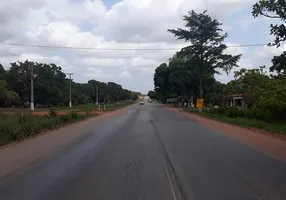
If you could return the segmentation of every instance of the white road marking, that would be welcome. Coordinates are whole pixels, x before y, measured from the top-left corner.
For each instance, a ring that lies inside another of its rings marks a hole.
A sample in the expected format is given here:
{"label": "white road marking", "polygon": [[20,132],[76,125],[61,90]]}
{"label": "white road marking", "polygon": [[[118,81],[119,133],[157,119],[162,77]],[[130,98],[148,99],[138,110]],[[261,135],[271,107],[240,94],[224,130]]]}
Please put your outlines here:
{"label": "white road marking", "polygon": [[168,171],[166,162],[163,156],[162,155],[162,159],[164,163],[165,167],[165,169],[168,179],[172,193],[173,197],[174,200],[177,200],[176,195],[174,191],[174,190],[170,176]]}

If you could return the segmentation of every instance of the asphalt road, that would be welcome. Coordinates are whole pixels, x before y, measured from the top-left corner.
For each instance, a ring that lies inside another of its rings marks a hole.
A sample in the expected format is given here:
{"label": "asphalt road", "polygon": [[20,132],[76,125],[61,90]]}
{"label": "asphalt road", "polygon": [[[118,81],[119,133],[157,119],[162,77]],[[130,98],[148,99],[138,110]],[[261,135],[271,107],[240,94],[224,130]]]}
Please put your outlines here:
{"label": "asphalt road", "polygon": [[173,111],[155,104],[145,104],[144,106],[136,105],[128,108],[128,112],[124,112],[114,118],[107,121],[98,129],[90,128],[89,133],[67,145],[58,153],[29,166],[23,173],[12,173],[0,178],[0,200],[7,200],[105,200],[179,200],[183,199],[194,200],[286,200],[286,164],[274,158],[212,130]]}

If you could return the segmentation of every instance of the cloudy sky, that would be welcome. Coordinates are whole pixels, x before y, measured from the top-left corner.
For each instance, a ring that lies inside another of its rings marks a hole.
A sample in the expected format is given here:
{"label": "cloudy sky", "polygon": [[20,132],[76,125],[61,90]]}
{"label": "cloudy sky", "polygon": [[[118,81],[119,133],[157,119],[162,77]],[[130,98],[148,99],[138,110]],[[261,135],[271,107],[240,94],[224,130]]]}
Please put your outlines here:
{"label": "cloudy sky", "polygon": [[[40,45],[67,46],[84,48],[133,49],[147,48],[156,49],[175,49],[183,47],[184,43],[175,39],[172,34],[166,32],[167,28],[175,28],[183,26],[182,15],[193,9],[198,12],[208,8],[210,14],[222,22],[224,31],[228,32],[229,36],[226,42],[229,45],[267,43],[273,39],[269,35],[269,24],[273,21],[265,18],[254,19],[251,15],[251,6],[257,1],[253,0],[7,0],[0,2],[0,42],[5,43]],[[9,63],[25,59],[43,62],[51,62],[61,65],[65,73],[74,72],[74,80],[80,82],[86,82],[90,79],[95,79],[101,81],[111,81],[116,82],[128,89],[144,93],[153,88],[153,78],[154,70],[160,63],[165,62],[174,54],[176,50],[160,51],[120,50],[79,50],[39,48],[12,46],[0,44],[0,62],[6,69],[10,67]],[[269,65],[271,58],[281,53],[282,49],[263,47],[256,47],[238,48],[228,48],[229,53],[240,53],[244,54],[239,64],[245,68],[253,68],[264,64]],[[219,81],[226,82],[232,79],[232,74],[228,75],[223,74],[216,77]]]}

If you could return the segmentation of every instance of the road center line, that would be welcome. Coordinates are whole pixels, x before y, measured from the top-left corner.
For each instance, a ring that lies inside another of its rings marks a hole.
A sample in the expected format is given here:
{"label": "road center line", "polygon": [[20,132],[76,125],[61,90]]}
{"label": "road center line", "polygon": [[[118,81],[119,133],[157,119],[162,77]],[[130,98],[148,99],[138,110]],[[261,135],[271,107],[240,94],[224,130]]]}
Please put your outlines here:
{"label": "road center line", "polygon": [[173,185],[168,171],[166,162],[163,156],[162,155],[162,159],[164,163],[165,169],[168,179],[172,193],[173,197],[174,200],[177,200],[176,195],[174,191]]}

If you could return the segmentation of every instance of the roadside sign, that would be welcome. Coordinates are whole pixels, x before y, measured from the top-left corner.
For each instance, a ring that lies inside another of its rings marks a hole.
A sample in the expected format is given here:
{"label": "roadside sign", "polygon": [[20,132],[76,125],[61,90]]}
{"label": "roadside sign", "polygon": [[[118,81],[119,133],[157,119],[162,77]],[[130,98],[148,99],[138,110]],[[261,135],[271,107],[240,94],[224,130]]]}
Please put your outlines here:
{"label": "roadside sign", "polygon": [[204,99],[197,99],[196,103],[196,107],[199,109],[202,109],[203,107]]}

